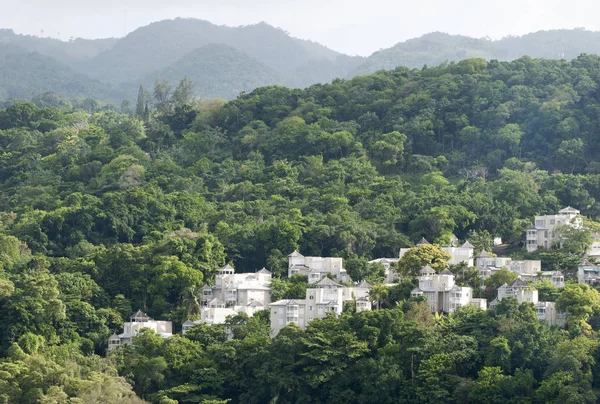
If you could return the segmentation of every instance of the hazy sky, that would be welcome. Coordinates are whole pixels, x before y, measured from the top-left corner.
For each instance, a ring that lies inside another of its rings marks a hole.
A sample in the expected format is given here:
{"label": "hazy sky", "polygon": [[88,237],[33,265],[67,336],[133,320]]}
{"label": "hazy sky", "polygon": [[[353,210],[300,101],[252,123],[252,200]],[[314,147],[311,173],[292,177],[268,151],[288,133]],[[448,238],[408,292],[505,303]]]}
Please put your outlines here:
{"label": "hazy sky", "polygon": [[600,2],[594,0],[383,0],[92,0],[0,0],[0,28],[13,28],[18,33],[39,35],[57,37],[67,40],[70,36],[87,38],[122,37],[125,31],[125,9],[126,13],[126,33],[154,21],[178,17],[190,17],[208,20],[214,23],[236,26],[266,21],[287,31],[294,36],[319,42],[331,48],[345,53],[367,55],[381,48],[389,47],[398,42],[430,32],[437,31],[480,37],[488,36],[495,39],[508,35],[518,35],[544,29],[584,27],[593,30],[600,30]]}

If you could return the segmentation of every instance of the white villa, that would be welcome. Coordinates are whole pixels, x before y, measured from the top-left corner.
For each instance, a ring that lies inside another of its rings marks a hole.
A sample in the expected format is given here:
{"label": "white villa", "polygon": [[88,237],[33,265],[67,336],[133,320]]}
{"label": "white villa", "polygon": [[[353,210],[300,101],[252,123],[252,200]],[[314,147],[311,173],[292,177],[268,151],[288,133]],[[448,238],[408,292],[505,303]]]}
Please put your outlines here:
{"label": "white villa", "polygon": [[578,266],[578,283],[592,285],[600,281],[600,270],[599,266],[591,263],[586,256]]}
{"label": "white villa", "polygon": [[[454,236],[450,240],[450,245],[448,246],[441,247],[441,249],[449,254],[451,258],[448,262],[452,265],[457,265],[463,262],[467,263],[468,266],[473,266],[473,256],[474,246],[468,242],[468,241],[459,246],[457,242],[459,240]],[[401,258],[412,248],[400,248],[399,258]],[[420,242],[416,244],[417,247],[423,245],[431,244],[424,237]]]}
{"label": "white villa", "polygon": [[580,215],[580,211],[570,207],[568,207],[561,210],[555,215],[535,216],[535,223],[527,229],[526,236],[526,247],[527,251],[534,251],[539,248],[543,248],[547,249],[551,247],[553,242],[558,241],[556,235],[555,230],[557,226],[571,224],[577,227],[582,226],[582,220],[578,216]]}
{"label": "white villa", "polygon": [[349,301],[355,301],[357,313],[364,310],[371,310],[371,303],[368,297],[368,293],[371,287],[368,283],[364,282],[351,287],[345,287],[326,277],[325,277],[307,289],[305,299],[285,299],[270,304],[271,337],[275,337],[281,329],[292,323],[297,324],[300,328],[305,329],[309,322],[317,318],[323,318],[329,313],[333,312],[337,315],[341,314],[344,302]]}
{"label": "white villa", "polygon": [[[543,248],[547,249],[551,247],[553,243],[560,242],[555,231],[557,226],[562,225],[569,225],[580,229],[583,225],[583,221],[580,215],[580,211],[571,207],[568,207],[561,210],[555,215],[536,216],[534,224],[527,229],[526,234],[526,247],[527,251],[534,251],[539,248]],[[591,257],[600,258],[600,234],[594,234],[594,240],[587,253]]]}
{"label": "white villa", "polygon": [[[449,254],[451,258],[448,262],[452,265],[457,265],[463,262],[467,263],[468,266],[473,266],[473,256],[474,246],[470,243],[468,241],[459,246],[456,236],[452,235],[449,246],[441,247],[441,249]],[[399,258],[380,258],[369,261],[369,263],[379,263],[385,266],[386,282],[388,284],[392,284],[398,282],[400,278],[399,274],[391,268],[393,264],[395,264],[409,251],[414,247],[409,248],[401,248],[399,254]],[[416,244],[416,247],[431,244],[424,237],[420,242]]]}
{"label": "white villa", "polygon": [[156,321],[151,318],[140,310],[139,310],[130,317],[130,322],[124,322],[124,332],[118,335],[115,332],[109,339],[108,351],[132,342],[133,337],[137,336],[139,332],[142,328],[147,328],[152,330],[164,338],[168,338],[172,336],[172,321]]}
{"label": "white villa", "polygon": [[295,251],[288,256],[289,267],[288,265],[288,277],[295,275],[304,275],[308,277],[309,284],[315,284],[328,274],[330,274],[341,282],[345,282],[350,279],[346,271],[343,267],[343,259],[335,257],[314,257],[304,256],[297,251]]}
{"label": "white villa", "polygon": [[184,323],[182,333],[185,334],[193,325],[201,323],[214,324],[224,324],[227,317],[242,313],[252,316],[256,311],[266,309],[270,303],[270,285],[272,277],[272,273],[264,268],[255,273],[242,273],[236,274],[233,267],[228,265],[217,270],[214,286],[203,286],[201,299],[202,307],[200,320],[193,321],[189,320]]}
{"label": "white villa", "polygon": [[497,257],[493,256],[489,253],[484,251],[476,256],[476,267],[483,280],[481,286],[483,289],[485,286],[483,281],[504,268],[514,273],[517,273],[520,280],[536,283],[546,281],[552,282],[554,286],[559,288],[564,287],[564,275],[558,271],[541,271],[541,260],[517,260],[513,261],[510,257]]}
{"label": "white villa", "polygon": [[564,326],[566,323],[566,313],[558,312],[556,309],[554,302],[540,302],[538,299],[538,291],[532,288],[531,286],[520,279],[517,279],[509,284],[502,285],[498,290],[498,297],[491,302],[490,303],[490,309],[496,308],[500,301],[507,297],[514,297],[520,305],[525,302],[529,302],[533,303],[536,309],[538,319],[546,321],[551,325],[555,325]]}
{"label": "white villa", "polygon": [[369,264],[376,263],[382,264],[385,269],[386,280],[386,284],[392,284],[398,282],[400,279],[399,273],[392,269],[391,266],[399,261],[399,258],[381,258],[369,261]]}
{"label": "white villa", "polygon": [[481,310],[485,310],[487,306],[486,299],[473,298],[473,292],[471,287],[462,287],[455,284],[455,278],[451,271],[447,269],[438,274],[429,265],[420,270],[419,282],[419,286],[411,291],[411,297],[425,296],[427,299],[428,304],[432,312],[443,312],[448,313],[455,312],[458,308],[469,305],[473,305]]}

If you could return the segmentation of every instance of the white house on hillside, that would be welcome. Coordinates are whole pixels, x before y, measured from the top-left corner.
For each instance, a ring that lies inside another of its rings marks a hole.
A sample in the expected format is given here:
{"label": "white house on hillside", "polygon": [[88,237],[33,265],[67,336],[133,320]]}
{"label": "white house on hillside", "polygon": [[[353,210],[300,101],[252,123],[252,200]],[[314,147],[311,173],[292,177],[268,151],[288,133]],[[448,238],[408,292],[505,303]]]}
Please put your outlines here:
{"label": "white house on hillside", "polygon": [[586,256],[578,266],[578,283],[583,284],[593,285],[600,281],[600,270],[599,266],[591,263]]}
{"label": "white house on hillside", "polygon": [[132,342],[133,337],[137,336],[140,330],[144,328],[150,329],[164,338],[172,337],[172,321],[155,321],[146,314],[139,310],[130,316],[130,322],[124,322],[124,332],[118,335],[115,332],[109,339],[108,351]]}
{"label": "white house on hillside", "polygon": [[[457,240],[455,236],[453,237],[454,243],[452,240],[449,246],[440,247],[441,249],[449,254],[451,258],[448,262],[452,265],[457,265],[463,262],[469,266],[473,266],[473,258],[474,246],[470,243],[468,241],[459,246],[455,245]],[[402,258],[412,247],[410,248],[400,248],[399,258]],[[422,245],[431,244],[424,237],[420,242],[416,244],[417,247]]]}
{"label": "white house on hillside", "polygon": [[344,302],[349,301],[355,302],[357,311],[371,310],[371,303],[368,297],[368,293],[371,287],[368,283],[364,282],[351,287],[345,287],[326,277],[325,277],[307,289],[305,299],[287,299],[278,301],[270,304],[271,336],[274,337],[286,326],[292,323],[296,324],[303,329],[313,320],[319,318],[323,318],[329,313],[341,314]]}
{"label": "white house on hillside", "polygon": [[509,284],[502,285],[498,290],[498,297],[491,302],[490,303],[490,309],[496,308],[500,301],[507,297],[514,297],[520,305],[525,302],[533,303],[536,309],[537,317],[540,320],[546,321],[551,325],[555,325],[564,326],[566,323],[567,314],[557,311],[554,302],[540,302],[538,299],[538,291],[532,288],[531,286],[520,279],[517,279]]}
{"label": "white house on hillside", "polygon": [[202,288],[200,320],[193,321],[189,320],[184,323],[183,334],[192,326],[199,323],[216,324],[223,324],[228,316],[244,313],[251,317],[257,311],[267,309],[270,302],[270,285],[272,277],[272,273],[264,268],[255,273],[236,273],[233,267],[227,265],[217,270],[215,277],[215,286],[206,285]]}
{"label": "white house on hillside", "polygon": [[443,312],[448,313],[455,312],[458,308],[469,305],[473,305],[480,309],[485,310],[487,306],[486,299],[473,298],[473,292],[471,287],[462,287],[455,284],[455,278],[453,273],[447,269],[438,274],[429,265],[420,270],[419,282],[419,286],[411,291],[411,297],[424,296],[427,300],[429,307],[432,312]]}
{"label": "white house on hillside", "polygon": [[288,256],[288,277],[295,275],[304,275],[308,277],[308,282],[312,284],[317,282],[329,274],[333,276],[341,282],[345,282],[350,279],[346,271],[343,267],[343,259],[336,257],[316,257],[304,256],[297,251],[295,251]]}
{"label": "white house on hillside", "polygon": [[[458,243],[458,239],[453,235],[448,246],[440,247],[443,251],[447,252],[450,256],[449,264],[454,265],[465,263],[469,266],[473,266],[473,256],[474,246],[470,243],[468,241],[459,246]],[[383,265],[385,269],[386,279],[386,284],[392,284],[398,282],[400,279],[398,272],[393,269],[392,266],[398,263],[399,260],[409,251],[414,247],[409,248],[401,248],[399,254],[399,258],[380,258],[369,261],[369,263],[379,263]],[[424,237],[420,242],[416,244],[417,248],[419,246],[430,244]]]}
{"label": "white house on hillside", "polygon": [[[526,234],[526,247],[527,251],[534,251],[540,248],[548,249],[555,243],[561,243],[556,232],[556,227],[562,225],[569,225],[580,229],[583,225],[583,221],[580,216],[580,211],[571,207],[568,207],[561,210],[555,215],[536,216],[534,224],[527,229]],[[588,255],[592,257],[600,257],[600,238],[598,234],[594,234],[595,238],[588,251]]]}

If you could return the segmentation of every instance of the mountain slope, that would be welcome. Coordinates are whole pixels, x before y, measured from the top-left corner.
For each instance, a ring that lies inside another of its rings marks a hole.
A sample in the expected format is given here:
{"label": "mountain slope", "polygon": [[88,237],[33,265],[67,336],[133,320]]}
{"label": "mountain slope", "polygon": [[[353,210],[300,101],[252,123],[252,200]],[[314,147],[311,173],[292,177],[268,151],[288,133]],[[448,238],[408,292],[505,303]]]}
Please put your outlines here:
{"label": "mountain slope", "polygon": [[361,74],[366,74],[381,70],[387,70],[402,66],[413,68],[420,68],[426,65],[431,66],[438,65],[444,62],[456,62],[467,58],[478,57],[488,60],[495,59],[503,61],[510,61],[523,56],[529,56],[535,58],[563,59],[571,60],[583,53],[594,54],[600,54],[600,32],[589,31],[583,29],[541,31],[521,36],[513,36],[494,41],[483,38],[479,39],[458,35],[451,35],[439,32],[427,34],[421,37],[401,42],[390,48],[375,52],[361,65],[351,71],[348,77]]}
{"label": "mountain slope", "polygon": [[[243,91],[247,92],[259,87],[277,84],[285,84],[289,81],[283,74],[261,63],[256,59],[245,54],[229,46],[220,44],[208,44],[189,53],[169,66],[148,75],[142,81],[143,85],[150,89],[156,79],[168,80],[174,86],[186,76],[195,83],[196,93],[203,98],[221,98],[232,99],[236,97]],[[133,95],[137,88],[138,82],[130,84],[128,93]]]}
{"label": "mountain slope", "polygon": [[412,68],[419,68],[424,65],[435,66],[447,61],[459,61],[467,58],[478,57],[488,59],[493,58],[491,42],[486,40],[457,35],[450,35],[443,33],[437,32],[424,35],[419,38],[411,39],[397,44],[393,47],[376,52],[369,57],[366,62],[353,71],[351,75],[372,73],[379,70],[389,70],[401,66]]}
{"label": "mountain slope", "polygon": [[45,92],[53,92],[66,97],[89,97],[93,96],[99,99],[118,101],[121,94],[116,92],[109,87],[82,74],[76,72],[52,58],[35,52],[26,52],[21,49],[12,46],[0,45],[0,99],[8,99],[12,98],[23,99],[28,99]]}
{"label": "mountain slope", "polygon": [[118,39],[114,38],[96,39],[92,40],[79,38],[72,39],[67,42],[52,38],[44,38],[33,36],[15,34],[11,29],[0,29],[0,44],[14,46],[30,52],[37,52],[43,55],[50,56],[60,61],[67,63],[73,63],[79,60],[83,60],[92,58],[96,56],[101,52],[109,49],[117,43]]}
{"label": "mountain slope", "polygon": [[312,46],[295,39],[283,31],[263,23],[241,27],[218,26],[205,21],[193,19],[175,19],[162,21],[140,28],[121,40],[110,49],[100,54],[83,67],[90,75],[104,81],[116,83],[138,79],[152,72],[166,67],[196,49],[212,43],[217,43],[230,46],[253,57],[270,68],[291,71],[306,65],[310,60],[334,60],[340,54],[322,47]]}

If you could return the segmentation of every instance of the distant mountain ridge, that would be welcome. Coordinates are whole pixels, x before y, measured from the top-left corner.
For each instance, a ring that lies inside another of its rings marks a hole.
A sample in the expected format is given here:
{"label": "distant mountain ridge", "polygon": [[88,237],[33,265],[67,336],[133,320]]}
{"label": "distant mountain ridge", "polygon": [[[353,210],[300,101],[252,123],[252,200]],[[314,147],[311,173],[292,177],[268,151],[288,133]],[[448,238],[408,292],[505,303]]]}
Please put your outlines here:
{"label": "distant mountain ridge", "polygon": [[278,84],[293,87],[304,87],[338,78],[347,78],[402,66],[417,68],[476,57],[487,59],[511,60],[527,55],[535,58],[572,59],[582,53],[600,54],[600,33],[581,29],[542,31],[518,37],[508,37],[494,41],[436,32],[402,42],[366,57],[344,55],[318,43],[292,37],[284,31],[264,23],[237,27],[219,26],[203,20],[178,18],[156,22],[140,28],[121,39],[112,38],[95,40],[73,39],[67,42],[54,39],[15,34],[12,30],[0,29],[0,57],[9,50],[19,58],[0,61],[0,99],[26,97],[33,94],[51,91],[67,97],[89,97],[119,104],[124,98],[134,99],[140,84],[150,88],[157,78],[170,80],[173,86],[186,75],[195,81],[198,95],[205,98],[235,98],[240,91],[251,91],[257,87]]}

